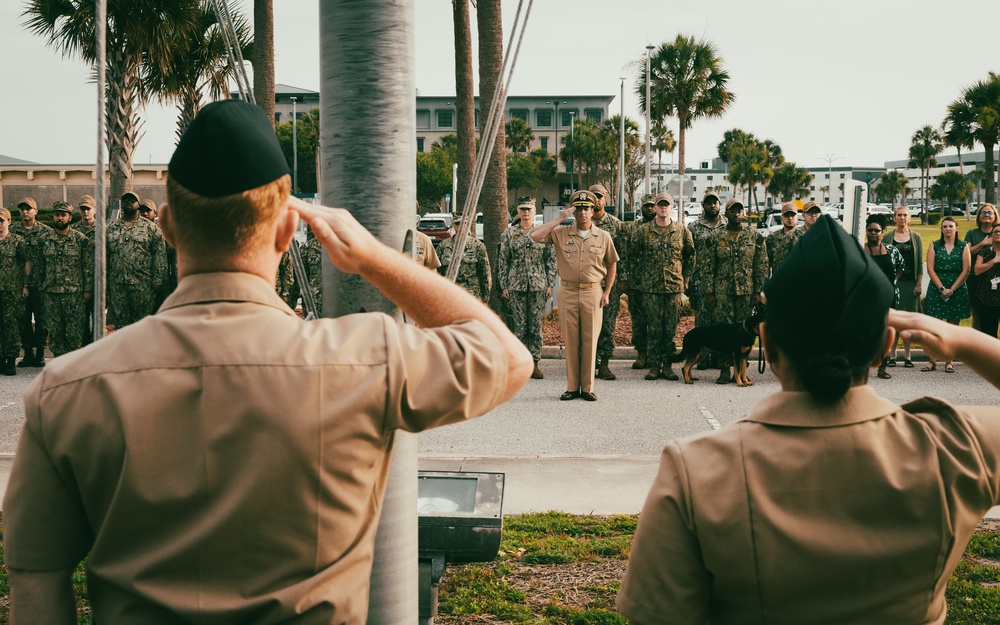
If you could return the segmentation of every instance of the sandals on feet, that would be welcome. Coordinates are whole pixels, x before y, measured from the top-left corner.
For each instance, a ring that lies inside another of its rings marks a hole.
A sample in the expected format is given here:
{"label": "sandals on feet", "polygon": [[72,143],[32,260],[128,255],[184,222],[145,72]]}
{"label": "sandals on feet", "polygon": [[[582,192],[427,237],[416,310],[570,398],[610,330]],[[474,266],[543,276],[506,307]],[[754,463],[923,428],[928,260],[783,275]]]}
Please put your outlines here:
{"label": "sandals on feet", "polygon": [[955,369],[953,363],[945,363],[944,370],[947,373],[955,373]]}
{"label": "sandals on feet", "polygon": [[936,364],[932,362],[931,362],[926,365],[920,369],[923,372],[927,372],[936,370]]}
{"label": "sandals on feet", "polygon": [[877,372],[877,377],[881,379],[891,379],[892,376],[888,372],[883,369],[879,368]]}
{"label": "sandals on feet", "polygon": [[903,366],[906,368],[914,368],[914,364],[909,358],[903,360]]}
{"label": "sandals on feet", "polygon": [[895,358],[887,358],[885,364],[886,367],[895,367],[897,366],[897,362]]}

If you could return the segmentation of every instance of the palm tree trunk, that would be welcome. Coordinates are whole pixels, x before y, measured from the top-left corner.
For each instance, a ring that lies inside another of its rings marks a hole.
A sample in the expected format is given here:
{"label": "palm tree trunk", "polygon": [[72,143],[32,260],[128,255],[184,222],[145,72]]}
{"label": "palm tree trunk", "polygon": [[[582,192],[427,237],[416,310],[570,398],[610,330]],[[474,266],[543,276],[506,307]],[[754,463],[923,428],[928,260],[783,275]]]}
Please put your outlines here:
{"label": "palm tree trunk", "polygon": [[109,162],[110,187],[108,205],[117,209],[121,196],[127,191],[132,191],[133,159],[140,126],[136,113],[139,81],[138,72],[138,64],[131,62],[122,45],[108,45],[107,58],[107,147]]}
{"label": "palm tree trunk", "polygon": [[984,187],[985,189],[985,203],[996,204],[997,179],[994,172],[994,148],[997,143],[990,141],[988,145],[984,140],[985,157],[984,168],[986,171],[986,175]]}
{"label": "palm tree trunk", "polygon": [[[490,305],[495,311],[500,312],[499,280],[497,279],[499,243],[501,233],[506,229],[508,220],[506,176],[506,154],[504,124],[499,123],[496,139],[485,179],[480,202],[482,207],[484,241],[493,273],[493,291],[490,298]],[[477,21],[479,37],[480,77],[480,93],[483,100],[482,116],[485,124],[488,100],[493,96],[499,81],[502,62],[502,17],[500,0],[480,0],[477,5]]]}
{"label": "palm tree trunk", "polygon": [[678,175],[680,184],[677,203],[677,219],[680,224],[684,224],[683,201],[683,197],[684,179],[686,160],[685,156],[686,152],[686,119],[682,118],[679,121],[678,148]]}
{"label": "palm tree trunk", "polygon": [[202,93],[196,89],[188,89],[181,95],[179,107],[179,112],[176,133],[178,143],[185,130],[197,114],[200,108],[200,102],[202,98]]}
{"label": "palm tree trunk", "polygon": [[254,100],[265,111],[273,126],[275,109],[274,40],[273,11],[273,0],[254,0],[254,57],[253,61],[254,75]]}
{"label": "palm tree trunk", "polygon": [[455,51],[456,105],[458,182],[457,187],[457,196],[452,201],[453,211],[461,210],[470,183],[476,156],[476,140],[474,90],[472,59],[470,15],[468,0],[453,0]]}
{"label": "palm tree trunk", "polygon": [[[415,222],[416,154],[413,0],[325,0],[319,4],[320,38],[320,132],[322,204],[347,208],[367,230],[392,248],[402,250],[405,235]],[[368,624],[413,622],[417,603],[417,436],[395,432],[387,487],[377,530],[369,605]],[[391,313],[398,321],[402,316],[389,300],[362,277],[337,271],[324,250],[322,272],[324,316],[338,316],[365,310]],[[371,189],[380,188],[380,202],[371,203]]]}

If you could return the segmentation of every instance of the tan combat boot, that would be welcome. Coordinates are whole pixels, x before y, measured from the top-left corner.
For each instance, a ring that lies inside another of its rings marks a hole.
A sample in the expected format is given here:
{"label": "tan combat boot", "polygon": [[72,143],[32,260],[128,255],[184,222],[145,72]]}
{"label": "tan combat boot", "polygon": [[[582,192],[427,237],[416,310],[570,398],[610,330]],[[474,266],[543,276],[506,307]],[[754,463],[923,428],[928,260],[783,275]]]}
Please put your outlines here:
{"label": "tan combat boot", "polygon": [[603,359],[600,364],[598,370],[597,377],[604,380],[615,380],[616,376],[609,368],[606,359]]}
{"label": "tan combat boot", "polygon": [[653,365],[645,376],[645,380],[655,380],[660,379],[661,375],[661,369],[659,365]]}
{"label": "tan combat boot", "polygon": [[638,354],[637,358],[632,365],[632,369],[643,369],[647,367],[647,355],[645,350],[637,350]]}
{"label": "tan combat boot", "polygon": [[534,369],[531,375],[531,379],[544,379],[544,374],[540,370],[538,366],[538,360],[534,360]]}

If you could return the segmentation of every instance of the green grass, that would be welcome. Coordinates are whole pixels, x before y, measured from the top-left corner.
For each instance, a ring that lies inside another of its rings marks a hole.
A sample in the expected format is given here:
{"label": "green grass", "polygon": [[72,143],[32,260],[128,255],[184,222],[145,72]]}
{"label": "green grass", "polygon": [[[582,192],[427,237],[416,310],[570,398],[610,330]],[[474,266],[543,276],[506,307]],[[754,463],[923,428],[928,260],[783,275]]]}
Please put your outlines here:
{"label": "green grass", "polygon": [[[627,558],[637,522],[637,515],[617,515],[608,517],[578,516],[555,512],[506,517],[500,555],[493,562],[449,568],[441,585],[439,599],[439,618],[442,623],[495,622],[524,623],[530,625],[626,625],[627,621],[615,611],[614,602],[620,584],[606,576],[598,581],[583,581],[572,589],[560,585],[559,578],[552,577],[566,564],[597,569],[609,564],[622,567]],[[1000,622],[1000,532],[983,531],[975,534],[947,587],[946,595],[949,609],[947,625],[975,625]],[[78,600],[78,624],[92,623],[82,563],[73,575],[73,584]],[[0,567],[0,625],[8,622],[9,590],[6,566]],[[3,561],[2,543],[0,543],[0,565]]]}

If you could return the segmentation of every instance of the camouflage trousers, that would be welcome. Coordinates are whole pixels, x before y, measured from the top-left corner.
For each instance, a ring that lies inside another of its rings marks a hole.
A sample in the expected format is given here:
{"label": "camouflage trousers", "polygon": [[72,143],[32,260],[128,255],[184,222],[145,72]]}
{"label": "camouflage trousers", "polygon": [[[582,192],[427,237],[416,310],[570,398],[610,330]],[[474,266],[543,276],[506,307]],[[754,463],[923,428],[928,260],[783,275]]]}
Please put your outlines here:
{"label": "camouflage trousers", "polygon": [[136,288],[124,285],[109,285],[107,293],[108,323],[114,325],[118,329],[136,322],[154,313],[155,309],[156,294],[151,287],[146,289]]}
{"label": "camouflage trousers", "polygon": [[647,351],[647,324],[645,313],[644,292],[631,289],[628,292],[628,303],[629,311],[632,323],[632,344],[637,351]]}
{"label": "camouflage trousers", "polygon": [[681,304],[681,293],[644,293],[644,307],[647,323],[647,362],[652,368],[664,364],[670,365],[667,358],[677,350],[674,342]]}
{"label": "camouflage trousers", "polygon": [[[753,295],[746,295],[717,294],[715,306],[715,323],[722,324],[741,323],[751,315],[753,304]],[[720,357],[720,365],[723,367],[728,367],[733,365],[732,357]]]}
{"label": "camouflage trousers", "polygon": [[23,315],[24,299],[21,292],[15,291],[0,291],[0,358],[16,358],[19,354],[21,347],[21,338],[19,328]]}
{"label": "camouflage trousers", "polygon": [[86,305],[83,293],[44,293],[44,316],[49,333],[49,347],[55,357],[83,347],[83,340]]}
{"label": "camouflage trousers", "polygon": [[534,360],[539,360],[542,346],[542,318],[544,314],[546,299],[544,291],[509,291],[510,297],[504,301],[504,315],[506,324],[511,331],[525,346],[531,354]]}
{"label": "camouflage trousers", "polygon": [[695,322],[695,326],[698,327],[719,323],[716,318],[716,311],[717,305],[710,305],[706,302],[706,298],[697,286],[692,288],[691,305],[694,312]]}
{"label": "camouflage trousers", "polygon": [[44,348],[46,344],[47,332],[44,320],[42,300],[42,294],[37,286],[28,286],[28,298],[23,301],[22,314],[19,324],[21,343],[26,353],[30,349]]}
{"label": "camouflage trousers", "polygon": [[609,359],[613,356],[615,344],[614,339],[614,335],[620,308],[621,296],[617,288],[613,287],[609,299],[609,304],[602,309],[602,324],[600,333],[597,344],[597,357],[602,361]]}

